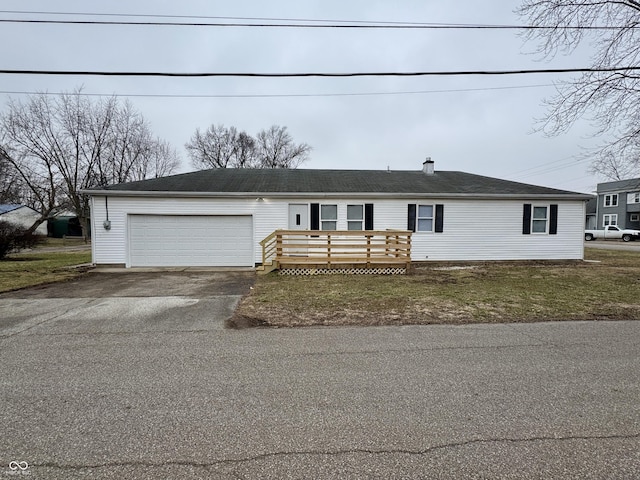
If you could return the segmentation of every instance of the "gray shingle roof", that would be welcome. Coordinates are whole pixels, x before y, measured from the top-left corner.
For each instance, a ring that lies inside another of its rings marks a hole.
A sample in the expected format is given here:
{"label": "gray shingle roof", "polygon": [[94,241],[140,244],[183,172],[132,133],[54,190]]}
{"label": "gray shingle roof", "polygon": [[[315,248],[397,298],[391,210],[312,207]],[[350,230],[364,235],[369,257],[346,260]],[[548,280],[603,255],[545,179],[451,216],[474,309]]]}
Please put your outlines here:
{"label": "gray shingle roof", "polygon": [[640,178],[631,179],[600,183],[597,186],[597,192],[607,192],[619,190],[636,190],[640,189]]}
{"label": "gray shingle roof", "polygon": [[418,171],[341,170],[281,169],[213,169],[114,185],[101,189],[88,190],[93,194],[104,194],[106,190],[115,194],[127,192],[145,193],[150,192],[240,194],[306,194],[310,193],[333,194],[411,194],[422,195],[427,194],[450,195],[506,195],[549,196],[586,198],[589,196],[573,192],[515,182],[484,176],[454,171],[437,171],[431,175]]}

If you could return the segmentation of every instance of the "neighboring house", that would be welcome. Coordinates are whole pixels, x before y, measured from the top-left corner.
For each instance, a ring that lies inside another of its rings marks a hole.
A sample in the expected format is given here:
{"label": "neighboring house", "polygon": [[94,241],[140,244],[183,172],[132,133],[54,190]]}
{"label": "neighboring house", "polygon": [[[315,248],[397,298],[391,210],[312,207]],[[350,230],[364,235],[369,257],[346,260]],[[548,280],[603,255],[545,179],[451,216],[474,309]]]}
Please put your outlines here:
{"label": "neighboring house", "polygon": [[591,196],[586,203],[586,211],[585,226],[585,230],[593,230],[597,229],[597,210],[598,196]]}
{"label": "neighboring house", "polygon": [[[0,207],[0,221],[4,221],[27,228],[31,227],[40,217],[40,214],[36,211],[28,206],[16,204],[2,204]],[[35,232],[35,234],[47,236],[47,227],[46,222],[38,226]]]}
{"label": "neighboring house", "polygon": [[435,171],[429,159],[420,171],[309,170],[305,169],[214,169],[122,184],[86,191],[91,197],[93,263],[128,266],[253,266],[263,261],[260,241],[278,229],[342,230],[413,230],[411,257],[413,261],[454,260],[582,259],[585,209],[589,195],[520,183],[455,171]]}
{"label": "neighboring house", "polygon": [[616,225],[624,229],[640,229],[640,178],[602,183],[597,185],[597,229],[603,229],[608,225]]}

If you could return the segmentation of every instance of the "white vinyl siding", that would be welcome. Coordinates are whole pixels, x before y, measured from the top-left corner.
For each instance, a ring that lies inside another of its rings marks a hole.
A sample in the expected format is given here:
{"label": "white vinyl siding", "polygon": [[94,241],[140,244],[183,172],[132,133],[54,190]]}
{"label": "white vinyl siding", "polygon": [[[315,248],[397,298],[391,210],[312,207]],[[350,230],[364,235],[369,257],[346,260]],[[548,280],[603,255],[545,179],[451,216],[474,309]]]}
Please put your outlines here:
{"label": "white vinyl siding", "polygon": [[[415,198],[409,199],[372,198],[336,199],[333,204],[337,206],[337,230],[348,229],[348,205],[372,203],[375,209],[375,226],[377,230],[396,229],[407,230],[407,204],[427,205],[444,204],[445,230],[437,235],[414,234],[412,240],[412,257],[413,261],[453,260],[579,259],[583,258],[584,219],[584,201],[578,200],[548,202],[558,204],[558,235],[522,235],[523,203],[535,203],[535,199],[506,200],[450,199]],[[253,219],[253,258],[255,263],[261,263],[262,252],[259,242],[275,230],[288,228],[289,203],[302,204],[321,203],[327,199],[295,197],[277,199],[265,197],[260,202],[255,198],[183,198],[109,197],[109,217],[112,227],[108,232],[101,226],[106,217],[104,197],[92,197],[93,261],[99,264],[127,264],[127,216],[137,214],[186,215],[250,215]]]}

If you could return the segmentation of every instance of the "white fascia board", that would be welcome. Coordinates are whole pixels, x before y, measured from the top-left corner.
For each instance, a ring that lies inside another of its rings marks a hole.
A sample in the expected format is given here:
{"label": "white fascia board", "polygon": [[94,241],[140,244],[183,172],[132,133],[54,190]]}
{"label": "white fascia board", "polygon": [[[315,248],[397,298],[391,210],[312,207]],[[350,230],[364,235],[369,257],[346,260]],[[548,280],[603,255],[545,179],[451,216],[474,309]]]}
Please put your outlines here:
{"label": "white fascia board", "polygon": [[288,198],[370,198],[393,199],[404,198],[408,199],[423,198],[476,199],[500,199],[525,200],[530,199],[553,200],[577,200],[586,201],[590,199],[590,195],[577,193],[573,194],[477,194],[455,193],[392,193],[366,192],[350,193],[334,192],[330,193],[324,192],[194,192],[172,191],[135,191],[113,190],[83,190],[81,193],[93,196],[134,197],[165,198]]}

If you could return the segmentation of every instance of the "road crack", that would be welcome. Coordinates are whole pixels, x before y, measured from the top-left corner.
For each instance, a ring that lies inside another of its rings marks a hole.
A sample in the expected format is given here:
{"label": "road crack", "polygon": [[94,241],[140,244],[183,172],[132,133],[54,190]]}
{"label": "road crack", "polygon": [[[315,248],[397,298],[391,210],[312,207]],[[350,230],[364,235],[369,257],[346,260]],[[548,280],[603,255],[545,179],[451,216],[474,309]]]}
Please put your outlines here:
{"label": "road crack", "polygon": [[522,443],[551,442],[606,440],[617,440],[636,439],[640,438],[640,433],[622,435],[585,435],[563,436],[540,436],[520,438],[482,438],[436,445],[421,450],[403,449],[352,449],[330,450],[323,451],[319,450],[305,450],[274,452],[270,452],[246,457],[223,459],[202,462],[186,460],[165,461],[161,462],[143,461],[108,462],[96,464],[75,465],[50,462],[30,464],[31,466],[67,470],[75,470],[130,467],[142,466],[151,468],[168,466],[206,468],[224,465],[236,465],[244,463],[259,461],[271,458],[294,456],[336,456],[356,454],[377,455],[413,455],[420,456],[444,450],[460,448],[472,445],[501,443],[516,444]]}

